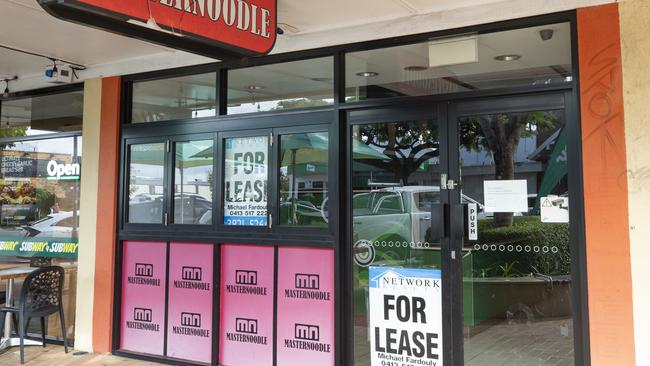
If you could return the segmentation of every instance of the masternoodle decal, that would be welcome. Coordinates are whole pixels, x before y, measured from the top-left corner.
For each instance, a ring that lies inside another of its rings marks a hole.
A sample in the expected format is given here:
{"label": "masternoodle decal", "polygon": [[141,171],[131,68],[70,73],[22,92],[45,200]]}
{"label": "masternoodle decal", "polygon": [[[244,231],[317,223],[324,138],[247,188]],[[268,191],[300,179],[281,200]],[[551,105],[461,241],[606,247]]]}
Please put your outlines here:
{"label": "masternoodle decal", "polygon": [[167,356],[201,362],[210,363],[212,359],[212,331],[213,265],[214,256],[212,244],[198,243],[170,243],[169,277],[168,325],[167,334]]}
{"label": "masternoodle decal", "polygon": [[267,226],[267,194],[268,172],[268,137],[259,136],[257,137],[231,138],[226,140],[225,145],[224,210],[224,224],[239,226]]}
{"label": "masternoodle decal", "polygon": [[144,242],[128,241],[124,243],[122,285],[121,348],[125,350],[156,355],[163,355],[164,335],[165,302],[166,262],[166,243],[156,242]]}

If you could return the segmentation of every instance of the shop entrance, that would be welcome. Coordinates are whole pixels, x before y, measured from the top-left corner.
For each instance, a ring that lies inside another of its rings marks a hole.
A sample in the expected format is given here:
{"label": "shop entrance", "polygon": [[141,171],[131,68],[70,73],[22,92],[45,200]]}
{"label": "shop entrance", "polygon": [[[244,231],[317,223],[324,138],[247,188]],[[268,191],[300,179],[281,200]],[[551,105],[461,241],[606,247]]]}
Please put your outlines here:
{"label": "shop entrance", "polygon": [[354,365],[468,365],[574,363],[574,351],[571,267],[571,239],[575,234],[570,225],[568,160],[567,137],[570,133],[565,93],[552,93],[481,99],[416,107],[393,108],[348,112],[349,138],[351,148],[350,185],[352,280],[352,316]]}

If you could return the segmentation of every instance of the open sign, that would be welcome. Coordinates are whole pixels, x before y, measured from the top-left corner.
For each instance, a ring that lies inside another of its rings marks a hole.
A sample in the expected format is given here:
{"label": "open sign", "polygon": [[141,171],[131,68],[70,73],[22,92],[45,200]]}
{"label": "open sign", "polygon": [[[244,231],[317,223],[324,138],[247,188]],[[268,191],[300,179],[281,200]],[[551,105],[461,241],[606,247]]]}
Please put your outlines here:
{"label": "open sign", "polygon": [[61,164],[54,160],[50,160],[47,165],[47,169],[48,179],[57,179],[55,180],[66,179],[74,180],[80,178],[80,164],[76,163],[70,164]]}

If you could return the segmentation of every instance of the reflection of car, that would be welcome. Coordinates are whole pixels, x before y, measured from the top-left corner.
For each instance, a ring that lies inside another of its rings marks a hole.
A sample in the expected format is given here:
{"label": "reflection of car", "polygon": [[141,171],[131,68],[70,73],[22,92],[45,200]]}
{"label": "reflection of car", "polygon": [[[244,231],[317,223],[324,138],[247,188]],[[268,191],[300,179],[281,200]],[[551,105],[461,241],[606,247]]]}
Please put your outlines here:
{"label": "reflection of car", "polygon": [[[440,210],[433,210],[433,205],[440,203],[440,188],[436,186],[406,186],[402,187],[390,187],[354,195],[353,200],[354,231],[356,240],[364,239],[373,242],[409,243],[409,246],[417,246],[423,243],[437,243],[440,237],[439,225],[430,225],[437,220],[431,216]],[[475,203],[479,208],[479,217],[484,217],[483,205],[471,198],[462,194],[462,204]]]}
{"label": "reflection of car", "polygon": [[[206,213],[212,209],[212,202],[201,195],[195,194],[176,194],[174,205],[174,223],[181,224],[199,224],[201,219]],[[155,196],[150,199],[141,199],[129,202],[129,221],[140,223],[156,223],[160,224],[162,221],[163,200],[162,196]]]}
{"label": "reflection of car", "polygon": [[26,237],[40,237],[63,238],[74,238],[78,237],[78,231],[79,213],[77,210],[76,214],[72,211],[61,211],[61,212],[50,214],[44,218],[33,223],[22,227]]}

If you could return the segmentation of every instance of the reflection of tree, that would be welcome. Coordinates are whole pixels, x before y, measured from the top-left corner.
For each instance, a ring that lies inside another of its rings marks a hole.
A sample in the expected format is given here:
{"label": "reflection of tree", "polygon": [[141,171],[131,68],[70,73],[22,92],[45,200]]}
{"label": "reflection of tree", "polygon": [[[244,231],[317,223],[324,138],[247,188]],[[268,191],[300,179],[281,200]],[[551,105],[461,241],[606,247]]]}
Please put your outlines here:
{"label": "reflection of tree", "polygon": [[439,155],[438,129],[436,124],[426,120],[418,121],[382,123],[360,126],[357,138],[363,143],[371,147],[378,148],[386,155],[386,160],[374,159],[357,159],[366,164],[394,172],[396,179],[406,186],[410,176],[425,162]]}
{"label": "reflection of tree", "polygon": [[[536,135],[540,132],[553,128],[558,120],[552,112],[533,112],[531,113],[512,113],[477,116],[461,118],[460,144],[467,149],[476,151],[485,150],[492,153],[495,165],[495,180],[510,180],[514,179],[515,158],[517,147],[521,138],[525,138]],[[494,226],[513,226],[513,213],[494,213]]]}

